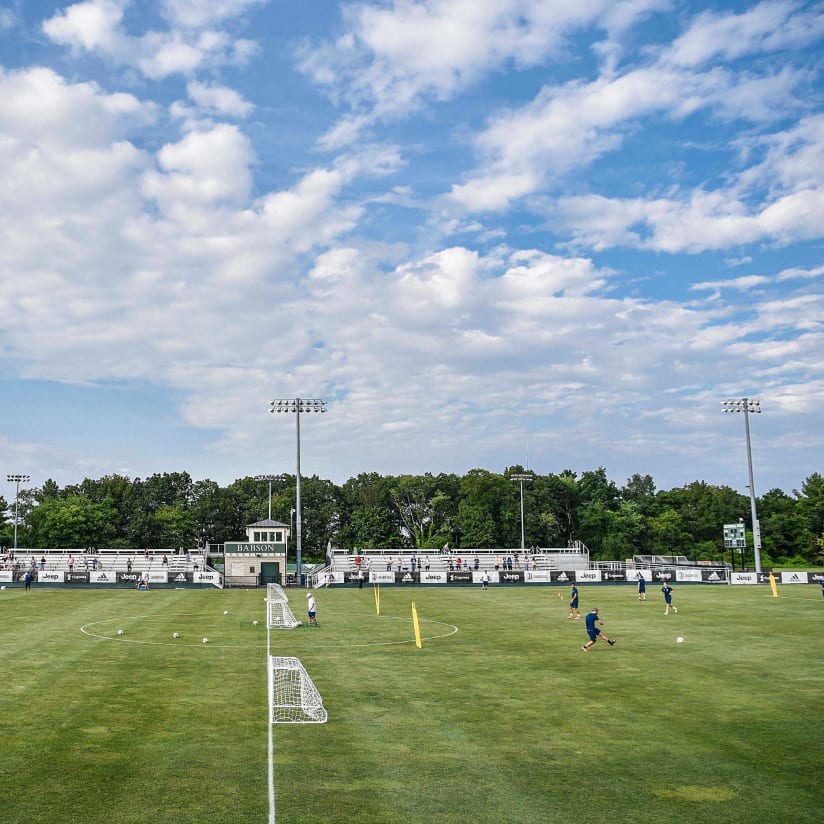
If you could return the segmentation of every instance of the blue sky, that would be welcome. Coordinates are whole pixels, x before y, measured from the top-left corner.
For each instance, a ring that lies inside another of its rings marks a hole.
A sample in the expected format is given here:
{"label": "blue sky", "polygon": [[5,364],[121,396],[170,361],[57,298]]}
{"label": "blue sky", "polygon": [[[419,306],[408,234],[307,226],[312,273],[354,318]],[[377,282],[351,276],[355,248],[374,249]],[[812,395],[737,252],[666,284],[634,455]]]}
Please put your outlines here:
{"label": "blue sky", "polygon": [[271,398],[326,398],[329,414],[302,418],[302,470],[341,482],[363,471],[397,474],[527,466],[541,473],[604,468],[614,481],[649,472],[660,489],[700,480],[744,490],[748,482],[743,417],[722,415],[720,400],[745,396],[760,399],[764,413],[751,419],[756,491],[798,489],[809,474],[824,471],[824,126],[822,74],[824,3],[787,0],[754,3],[663,0],[457,0],[287,3],[274,0],[94,0],[71,4],[0,0],[0,460],[0,473],[29,473],[35,486],[52,477],[61,485],[116,472],[134,477],[181,470],[225,484],[248,474],[294,471],[294,420],[267,412]]}

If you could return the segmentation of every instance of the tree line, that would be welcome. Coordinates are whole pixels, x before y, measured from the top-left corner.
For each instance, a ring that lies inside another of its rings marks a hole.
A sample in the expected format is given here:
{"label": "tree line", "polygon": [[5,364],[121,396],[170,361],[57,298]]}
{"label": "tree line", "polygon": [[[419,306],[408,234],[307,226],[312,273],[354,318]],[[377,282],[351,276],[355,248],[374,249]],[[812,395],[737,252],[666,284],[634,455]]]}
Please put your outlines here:
{"label": "tree line", "polygon": [[[602,468],[579,474],[570,470],[544,475],[529,473],[531,480],[523,483],[523,526],[526,546],[563,547],[582,540],[595,560],[623,560],[637,554],[680,554],[694,560],[752,562],[750,498],[726,486],[714,486],[699,480],[671,490],[657,490],[651,476],[635,474],[619,487]],[[438,548],[447,542],[454,548],[515,548],[521,546],[521,483],[511,477],[526,472],[520,465],[498,473],[476,468],[464,474],[386,476],[367,472],[338,485],[315,476],[301,478],[303,555],[307,560],[321,560],[329,545],[355,550],[378,548]],[[160,473],[144,479],[113,475],[62,487],[50,479],[41,486],[19,490],[18,543],[19,548],[187,548],[244,539],[246,526],[269,516],[269,484],[246,476],[224,487],[211,480],[194,481],[187,472]],[[815,472],[790,494],[775,488],[757,499],[764,565],[818,565],[824,561],[824,478]],[[281,475],[272,481],[271,517],[287,525],[294,526],[295,475]],[[747,557],[733,557],[724,547],[722,526],[741,520],[747,525]],[[14,502],[0,497],[0,542],[8,547],[13,541]]]}

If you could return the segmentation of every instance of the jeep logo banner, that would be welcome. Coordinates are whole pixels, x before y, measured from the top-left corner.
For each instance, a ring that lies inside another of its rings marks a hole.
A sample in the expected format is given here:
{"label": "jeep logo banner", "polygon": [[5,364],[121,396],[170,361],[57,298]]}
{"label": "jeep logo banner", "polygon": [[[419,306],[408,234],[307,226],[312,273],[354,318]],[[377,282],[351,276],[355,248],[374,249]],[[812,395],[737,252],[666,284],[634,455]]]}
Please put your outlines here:
{"label": "jeep logo banner", "polygon": [[586,583],[601,582],[602,579],[601,570],[575,570],[575,580],[579,583]]}

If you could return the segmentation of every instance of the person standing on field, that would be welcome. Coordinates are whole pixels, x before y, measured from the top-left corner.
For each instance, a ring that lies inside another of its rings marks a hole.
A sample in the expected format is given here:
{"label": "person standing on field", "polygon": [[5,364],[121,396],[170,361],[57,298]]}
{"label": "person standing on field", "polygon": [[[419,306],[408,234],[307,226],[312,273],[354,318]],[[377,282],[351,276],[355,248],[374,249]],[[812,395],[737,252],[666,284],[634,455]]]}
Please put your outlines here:
{"label": "person standing on field", "polygon": [[316,616],[317,607],[316,606],[316,602],[313,594],[310,592],[306,594],[307,601],[308,623],[309,626],[313,625],[317,627],[319,626]]}
{"label": "person standing on field", "polygon": [[678,610],[672,603],[672,597],[673,589],[667,580],[664,584],[661,590],[664,596],[666,608],[664,614],[668,615],[671,608],[677,615]]}
{"label": "person standing on field", "polygon": [[489,573],[486,569],[482,574],[481,579],[482,586],[482,590],[488,590],[489,579],[490,579]]}
{"label": "person standing on field", "polygon": [[570,612],[567,618],[570,619],[580,620],[579,597],[577,585],[573,583],[571,593],[571,599],[569,605]]}
{"label": "person standing on field", "polygon": [[642,574],[639,574],[638,581],[638,601],[646,601],[646,583],[645,579]]}
{"label": "person standing on field", "polygon": [[610,646],[614,646],[616,640],[607,638],[606,636],[595,624],[603,625],[604,621],[600,619],[597,608],[593,608],[593,610],[585,616],[586,629],[590,639],[582,648],[583,651],[588,651],[595,643],[599,637],[606,641]]}

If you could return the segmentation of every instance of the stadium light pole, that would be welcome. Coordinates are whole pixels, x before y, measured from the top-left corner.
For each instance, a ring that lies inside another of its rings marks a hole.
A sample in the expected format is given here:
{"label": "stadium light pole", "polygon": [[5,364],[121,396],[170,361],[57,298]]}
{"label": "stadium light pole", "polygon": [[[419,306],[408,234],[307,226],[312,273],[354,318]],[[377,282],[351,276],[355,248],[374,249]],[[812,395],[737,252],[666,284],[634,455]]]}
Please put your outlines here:
{"label": "stadium light pole", "polygon": [[721,402],[722,408],[725,413],[744,413],[748,465],[750,498],[753,533],[754,562],[756,573],[761,573],[761,545],[760,526],[757,515],[756,498],[754,483],[749,420],[749,413],[761,414],[760,401],[744,397],[740,398],[727,399]]}
{"label": "stadium light pole", "polygon": [[272,482],[280,477],[279,476],[268,474],[255,475],[254,480],[259,481],[268,481],[268,519],[272,520]]}
{"label": "stadium light pole", "polygon": [[14,527],[14,551],[16,552],[18,545],[18,523],[19,501],[19,491],[21,483],[28,483],[31,479],[29,475],[25,474],[7,474],[7,481],[10,483],[16,483],[15,508]]}
{"label": "stadium light pole", "polygon": [[294,413],[296,418],[296,556],[296,578],[298,586],[301,582],[302,548],[301,480],[300,459],[300,413],[326,413],[326,401],[318,398],[306,399],[299,398],[275,399],[270,402],[270,412],[275,413]]}
{"label": "stadium light pole", "polygon": [[520,486],[520,510],[521,532],[521,550],[525,552],[525,539],[524,516],[524,482],[531,482],[534,476],[529,474],[524,474],[514,474],[510,476],[510,480],[519,482]]}

